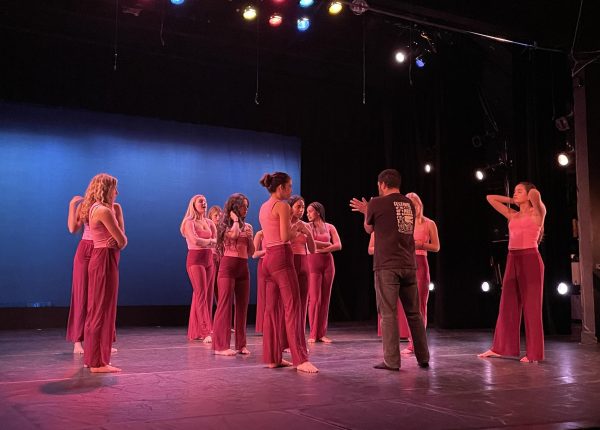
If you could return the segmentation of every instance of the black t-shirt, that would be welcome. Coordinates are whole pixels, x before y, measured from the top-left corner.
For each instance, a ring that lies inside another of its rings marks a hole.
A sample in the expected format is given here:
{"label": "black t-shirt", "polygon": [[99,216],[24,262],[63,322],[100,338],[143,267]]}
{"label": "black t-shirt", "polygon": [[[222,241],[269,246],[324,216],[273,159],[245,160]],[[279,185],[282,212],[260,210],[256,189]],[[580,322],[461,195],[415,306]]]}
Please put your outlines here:
{"label": "black t-shirt", "polygon": [[373,226],[375,234],[374,270],[383,269],[416,269],[414,236],[415,210],[411,200],[399,193],[394,193],[386,196],[374,197],[368,202],[366,222]]}

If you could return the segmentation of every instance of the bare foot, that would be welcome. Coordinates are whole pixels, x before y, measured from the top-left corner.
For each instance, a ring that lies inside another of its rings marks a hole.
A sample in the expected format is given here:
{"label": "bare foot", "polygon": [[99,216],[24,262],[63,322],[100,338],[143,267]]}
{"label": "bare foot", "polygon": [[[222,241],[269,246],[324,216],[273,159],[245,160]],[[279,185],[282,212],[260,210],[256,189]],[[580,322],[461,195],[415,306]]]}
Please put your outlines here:
{"label": "bare foot", "polygon": [[325,336],[324,336],[319,339],[319,340],[324,343],[332,343],[333,341],[329,338]]}
{"label": "bare foot", "polygon": [[107,366],[97,367],[92,367],[90,368],[90,372],[95,373],[114,373],[121,372],[121,369],[110,365],[105,365]]}
{"label": "bare foot", "polygon": [[291,353],[291,351],[289,347],[287,348],[286,348],[282,351],[285,353]]}
{"label": "bare foot", "polygon": [[292,367],[292,363],[286,360],[282,359],[281,363],[271,363],[266,366],[269,368],[290,367],[291,365]]}
{"label": "bare foot", "polygon": [[478,354],[477,356],[480,358],[498,358],[502,356],[490,349],[483,353]]}
{"label": "bare foot", "polygon": [[405,355],[409,355],[414,353],[413,349],[412,349],[408,347],[401,350],[401,354]]}
{"label": "bare foot", "polygon": [[239,353],[243,355],[248,355],[252,353],[246,348],[248,347],[242,347],[239,351]]}
{"label": "bare foot", "polygon": [[212,343],[212,337],[209,335],[207,336],[203,339],[203,343]]}
{"label": "bare foot", "polygon": [[296,367],[297,371],[307,373],[316,373],[318,372],[318,368],[308,361],[306,361]]}
{"label": "bare foot", "polygon": [[233,356],[237,354],[237,352],[236,351],[231,349],[226,349],[228,350],[214,351],[215,356],[216,355],[229,356]]}
{"label": "bare foot", "polygon": [[536,360],[531,360],[526,356],[525,356],[519,360],[521,361],[519,362],[524,363],[531,363],[538,364],[538,361]]}
{"label": "bare foot", "polygon": [[84,352],[84,350],[81,342],[76,342],[74,343],[73,354],[83,354]]}
{"label": "bare foot", "polygon": [[309,338],[307,342],[313,344],[311,343],[315,343],[315,339]]}
{"label": "bare foot", "polygon": [[111,347],[111,353],[117,353],[118,351],[118,349],[113,347]]}

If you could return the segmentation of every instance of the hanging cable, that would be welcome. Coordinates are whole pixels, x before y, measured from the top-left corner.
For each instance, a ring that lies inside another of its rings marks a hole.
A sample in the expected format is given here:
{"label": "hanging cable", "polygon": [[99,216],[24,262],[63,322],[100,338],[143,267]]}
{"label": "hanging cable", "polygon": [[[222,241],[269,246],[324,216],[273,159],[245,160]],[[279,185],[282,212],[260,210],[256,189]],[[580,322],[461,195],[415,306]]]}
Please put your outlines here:
{"label": "hanging cable", "polygon": [[366,103],[366,29],[365,16],[363,15],[362,19],[363,29],[362,27],[363,32],[362,36],[362,73],[363,77],[362,88],[362,102],[364,106]]}
{"label": "hanging cable", "polygon": [[115,0],[115,22],[114,43],[114,60],[113,71],[117,72],[116,71],[117,69],[118,49],[118,28],[119,6],[119,0]]}
{"label": "hanging cable", "polygon": [[167,2],[169,0],[163,0],[163,6],[161,16],[160,36],[161,45],[164,47],[165,46],[165,42],[163,36],[164,27],[165,13]]}

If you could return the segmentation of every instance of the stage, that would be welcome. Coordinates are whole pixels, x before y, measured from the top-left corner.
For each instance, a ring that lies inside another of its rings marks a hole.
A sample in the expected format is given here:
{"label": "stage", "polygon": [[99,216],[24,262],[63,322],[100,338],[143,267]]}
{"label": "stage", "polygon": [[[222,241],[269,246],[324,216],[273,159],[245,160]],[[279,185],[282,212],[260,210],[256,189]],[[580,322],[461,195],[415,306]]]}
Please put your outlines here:
{"label": "stage", "polygon": [[372,369],[382,359],[381,344],[373,324],[337,324],[327,334],[336,342],[332,344],[319,343],[311,347],[310,358],[321,370],[317,375],[302,374],[291,368],[266,369],[261,360],[261,338],[249,327],[248,346],[253,355],[229,357],[214,356],[209,345],[186,341],[186,327],[119,328],[112,364],[123,369],[123,373],[94,375],[82,367],[83,358],[72,354],[72,346],[64,340],[64,330],[0,331],[0,429],[11,429],[259,429],[470,429],[495,428],[564,429],[600,427],[600,349],[598,345],[581,345],[567,337],[546,337],[546,362],[539,364],[523,364],[511,359],[478,359],[476,354],[489,348],[492,338],[491,331],[428,330],[431,358],[429,370],[419,368],[414,357],[403,357],[401,372]]}

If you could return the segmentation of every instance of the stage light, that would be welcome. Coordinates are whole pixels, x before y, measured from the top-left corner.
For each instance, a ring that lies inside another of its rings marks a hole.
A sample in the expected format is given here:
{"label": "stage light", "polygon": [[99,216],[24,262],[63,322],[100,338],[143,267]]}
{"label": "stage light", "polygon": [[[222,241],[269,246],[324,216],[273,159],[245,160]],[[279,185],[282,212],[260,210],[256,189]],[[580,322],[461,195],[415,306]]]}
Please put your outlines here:
{"label": "stage light", "polygon": [[423,55],[420,55],[416,58],[415,62],[417,66],[417,67],[422,68],[425,66],[425,61]]}
{"label": "stage light", "polygon": [[304,8],[307,8],[313,5],[314,4],[314,0],[299,0],[299,5]]}
{"label": "stage light", "polygon": [[173,5],[179,5],[183,4],[185,0],[170,0]]}
{"label": "stage light", "polygon": [[435,289],[435,284],[432,282],[430,282],[428,286],[429,291],[434,291]]}
{"label": "stage light", "polygon": [[481,169],[477,169],[475,172],[475,178],[480,181],[482,181],[485,179],[485,175],[483,170]]}
{"label": "stage light", "polygon": [[485,281],[481,283],[481,290],[484,292],[489,292],[490,290],[490,286],[489,282]]}
{"label": "stage light", "polygon": [[310,19],[307,17],[302,17],[297,20],[297,29],[300,31],[306,31],[310,26]]}
{"label": "stage light", "polygon": [[369,6],[366,0],[353,0],[350,6],[350,8],[355,15],[361,15],[366,11],[368,10]]}
{"label": "stage light", "polygon": [[402,51],[396,51],[395,55],[394,57],[396,62],[401,63],[403,63],[406,59],[406,54]]}
{"label": "stage light", "polygon": [[269,24],[273,27],[278,27],[282,22],[282,17],[280,14],[274,13],[276,14],[272,14],[269,19]]}
{"label": "stage light", "polygon": [[433,169],[433,167],[431,163],[425,163],[424,168],[425,173],[431,173]]}
{"label": "stage light", "polygon": [[328,10],[331,15],[335,15],[341,12],[341,11],[343,7],[341,2],[337,1],[333,1],[330,5]]}
{"label": "stage light", "polygon": [[560,152],[557,157],[557,161],[560,166],[564,167],[568,166],[571,162],[570,152]]}
{"label": "stage light", "polygon": [[252,20],[256,18],[257,14],[257,13],[256,9],[252,6],[247,6],[244,10],[243,15],[244,19],[248,20]]}
{"label": "stage light", "polygon": [[557,290],[560,295],[565,295],[569,292],[569,288],[567,284],[564,282],[560,282],[557,287]]}

